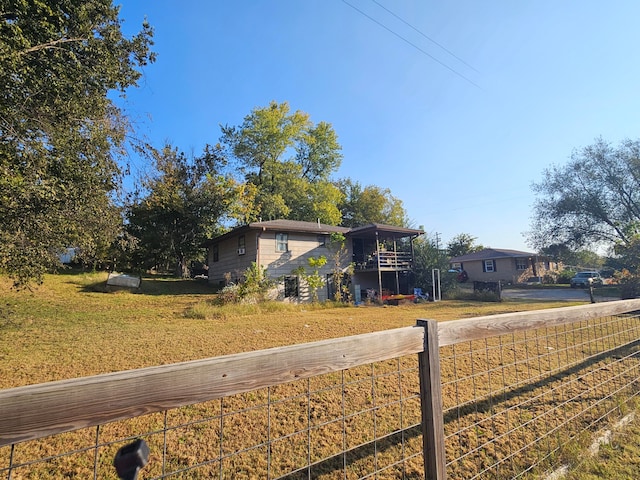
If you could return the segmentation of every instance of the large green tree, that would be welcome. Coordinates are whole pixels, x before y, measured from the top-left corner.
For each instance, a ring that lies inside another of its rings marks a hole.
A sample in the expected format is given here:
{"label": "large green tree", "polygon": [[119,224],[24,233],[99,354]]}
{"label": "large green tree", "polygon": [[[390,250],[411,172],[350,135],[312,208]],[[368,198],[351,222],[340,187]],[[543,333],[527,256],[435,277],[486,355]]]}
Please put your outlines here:
{"label": "large green tree", "polygon": [[528,235],[530,243],[538,249],[555,244],[564,244],[576,250],[582,247],[599,245],[624,247],[630,245],[640,232],[640,141],[625,140],[615,147],[602,139],[597,139],[594,144],[574,151],[565,165],[551,167],[544,171],[542,181],[533,184],[533,190],[537,196],[531,229]]}
{"label": "large green tree", "polygon": [[360,226],[371,223],[378,223],[397,226],[408,227],[410,222],[401,200],[392,195],[391,191],[374,185],[362,186],[359,182],[346,178],[335,183],[344,194],[344,199],[340,204],[341,213],[343,226],[352,227]]}
{"label": "large green tree", "polygon": [[436,239],[430,238],[426,235],[421,235],[413,241],[413,266],[414,282],[417,287],[421,287],[425,293],[433,294],[433,287],[434,273],[434,268],[440,271],[440,283],[441,295],[456,288],[457,283],[456,281],[457,275],[448,273],[448,257],[438,244]]}
{"label": "large green tree", "polygon": [[564,264],[565,268],[570,267],[581,269],[599,269],[605,264],[605,258],[601,256],[596,252],[586,249],[573,250],[565,244],[554,244],[546,247],[541,250],[541,253],[545,254]]}
{"label": "large green tree", "polygon": [[240,173],[240,180],[251,187],[254,195],[245,198],[251,206],[239,220],[243,223],[254,221],[259,218],[268,219],[284,218],[336,224],[341,220],[337,204],[342,194],[330,181],[331,175],[339,168],[342,158],[337,136],[331,125],[325,122],[314,124],[307,113],[299,111],[291,112],[288,103],[271,102],[269,106],[254,108],[240,126],[223,126],[221,141],[231,161],[230,166]]}
{"label": "large green tree", "polygon": [[120,172],[116,159],[128,128],[127,122],[108,94],[112,91],[124,93],[127,88],[136,85],[142,67],[154,59],[151,28],[144,22],[140,33],[128,39],[121,32],[118,7],[113,6],[111,0],[0,0],[0,268],[8,272],[19,284],[40,277],[45,270],[57,264],[58,253],[71,245],[89,251],[108,241],[103,236],[113,234],[115,222],[119,222],[118,215],[114,215],[112,194],[119,184]]}
{"label": "large green tree", "polygon": [[453,237],[447,244],[447,253],[450,258],[456,257],[479,251],[484,249],[483,245],[476,244],[477,238],[467,233],[460,233]]}
{"label": "large green tree", "polygon": [[134,254],[134,261],[139,268],[147,269],[171,267],[177,276],[188,276],[190,261],[197,259],[201,255],[203,242],[220,231],[220,226],[237,196],[237,187],[234,180],[219,173],[225,162],[215,148],[207,147],[201,156],[191,159],[171,145],[167,145],[160,151],[146,144],[144,151],[155,166],[155,172],[142,179],[142,189],[130,206],[128,213],[128,232],[137,239],[137,248]]}

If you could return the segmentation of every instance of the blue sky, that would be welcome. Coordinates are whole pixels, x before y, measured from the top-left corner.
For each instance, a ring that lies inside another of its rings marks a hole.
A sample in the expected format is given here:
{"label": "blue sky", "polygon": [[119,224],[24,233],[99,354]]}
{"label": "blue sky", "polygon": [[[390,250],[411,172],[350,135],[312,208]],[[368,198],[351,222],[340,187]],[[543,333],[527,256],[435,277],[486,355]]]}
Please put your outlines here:
{"label": "blue sky", "polygon": [[[640,2],[575,0],[497,1],[365,0],[147,1],[123,0],[121,12],[125,32],[136,33],[145,15],[155,30],[156,63],[146,67],[138,89],[132,89],[120,103],[143,136],[158,147],[168,140],[187,153],[199,154],[206,143],[217,143],[221,124],[238,125],[252,109],[274,100],[310,114],[313,122],[331,122],[339,137],[345,159],[335,178],[349,177],[363,184],[388,188],[402,201],[415,227],[422,225],[432,238],[437,233],[443,245],[458,233],[470,233],[485,247],[531,250],[523,234],[529,227],[534,199],[530,184],[541,179],[544,168],[566,162],[574,149],[589,145],[599,136],[615,144],[626,138],[637,139],[640,122],[639,68]],[[133,173],[145,169],[140,159],[132,159]]]}

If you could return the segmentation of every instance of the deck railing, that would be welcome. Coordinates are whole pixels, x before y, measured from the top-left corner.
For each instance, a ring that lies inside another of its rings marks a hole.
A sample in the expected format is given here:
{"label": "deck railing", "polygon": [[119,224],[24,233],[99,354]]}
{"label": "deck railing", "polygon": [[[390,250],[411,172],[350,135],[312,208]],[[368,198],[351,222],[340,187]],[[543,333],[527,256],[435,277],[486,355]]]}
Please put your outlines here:
{"label": "deck railing", "polygon": [[640,299],[508,314],[445,322],[421,319],[416,326],[280,348],[4,390],[0,392],[0,474],[10,477],[55,477],[114,478],[111,462],[118,447],[136,437],[146,438],[153,454],[144,478],[372,478],[446,478],[513,478],[548,470],[567,460],[566,447],[636,404],[640,377],[640,318],[634,312],[640,309]]}
{"label": "deck railing", "polygon": [[368,270],[401,271],[410,270],[412,265],[412,255],[408,252],[388,252],[383,252],[376,253],[364,257],[355,259],[355,269],[361,271]]}

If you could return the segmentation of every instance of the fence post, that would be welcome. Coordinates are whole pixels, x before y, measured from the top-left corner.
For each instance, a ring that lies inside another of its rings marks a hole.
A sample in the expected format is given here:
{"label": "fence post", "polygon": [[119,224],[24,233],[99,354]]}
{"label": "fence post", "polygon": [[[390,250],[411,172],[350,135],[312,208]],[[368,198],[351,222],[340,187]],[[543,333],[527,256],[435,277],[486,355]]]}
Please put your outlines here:
{"label": "fence post", "polygon": [[423,352],[419,353],[419,367],[420,389],[422,421],[423,450],[425,478],[431,480],[446,480],[446,465],[443,416],[438,333],[438,322],[434,320],[418,320],[417,325],[425,328],[425,339]]}

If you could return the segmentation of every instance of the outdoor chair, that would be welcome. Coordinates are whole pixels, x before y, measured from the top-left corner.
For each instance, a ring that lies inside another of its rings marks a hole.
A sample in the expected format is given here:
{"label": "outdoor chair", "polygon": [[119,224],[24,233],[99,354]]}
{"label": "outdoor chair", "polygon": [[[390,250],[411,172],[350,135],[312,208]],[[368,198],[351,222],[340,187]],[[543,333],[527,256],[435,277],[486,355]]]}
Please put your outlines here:
{"label": "outdoor chair", "polygon": [[427,294],[423,293],[421,288],[414,288],[414,301],[417,302],[421,300],[425,301],[429,301],[429,296],[427,292]]}

